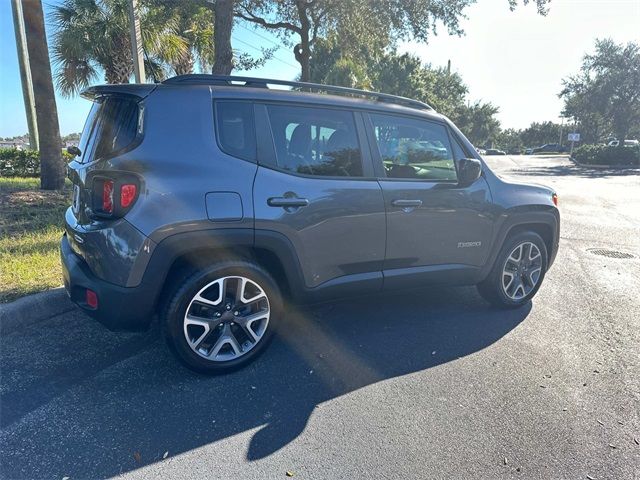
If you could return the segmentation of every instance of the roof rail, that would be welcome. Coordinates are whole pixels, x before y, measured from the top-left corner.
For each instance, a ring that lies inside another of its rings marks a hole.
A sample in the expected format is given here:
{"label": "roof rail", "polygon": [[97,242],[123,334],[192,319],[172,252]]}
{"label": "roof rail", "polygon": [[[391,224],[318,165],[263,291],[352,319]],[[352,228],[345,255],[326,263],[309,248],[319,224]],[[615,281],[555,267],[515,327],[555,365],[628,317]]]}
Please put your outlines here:
{"label": "roof rail", "polygon": [[239,86],[258,88],[269,88],[268,85],[279,85],[292,87],[301,89],[325,91],[325,92],[349,95],[355,95],[371,99],[377,101],[402,105],[418,109],[429,110],[434,110],[431,106],[426,103],[404,97],[383,93],[375,92],[353,88],[312,83],[259,78],[253,77],[200,74],[189,74],[187,75],[179,75],[168,79],[162,82],[163,84],[178,85],[182,84],[187,85],[191,84],[212,85]]}

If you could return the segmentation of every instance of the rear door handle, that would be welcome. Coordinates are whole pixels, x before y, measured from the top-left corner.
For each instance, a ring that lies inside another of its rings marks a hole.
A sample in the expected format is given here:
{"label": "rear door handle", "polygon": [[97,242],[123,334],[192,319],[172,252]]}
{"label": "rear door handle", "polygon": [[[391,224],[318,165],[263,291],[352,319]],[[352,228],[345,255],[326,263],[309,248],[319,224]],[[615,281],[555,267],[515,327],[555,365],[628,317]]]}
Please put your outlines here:
{"label": "rear door handle", "polygon": [[307,206],[309,204],[309,200],[305,198],[291,197],[272,197],[267,199],[267,204],[273,207],[294,208]]}
{"label": "rear door handle", "polygon": [[391,202],[393,206],[403,208],[419,207],[424,203],[420,200],[400,199],[398,199]]}

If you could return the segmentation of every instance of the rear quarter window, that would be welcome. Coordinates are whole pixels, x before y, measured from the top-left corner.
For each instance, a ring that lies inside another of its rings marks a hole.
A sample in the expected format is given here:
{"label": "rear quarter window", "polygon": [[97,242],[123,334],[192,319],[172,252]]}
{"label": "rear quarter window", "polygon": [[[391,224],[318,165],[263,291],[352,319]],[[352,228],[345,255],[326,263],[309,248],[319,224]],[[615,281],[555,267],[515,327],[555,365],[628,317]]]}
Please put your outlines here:
{"label": "rear quarter window", "polygon": [[141,111],[137,102],[131,99],[116,97],[108,97],[95,103],[90,112],[84,128],[79,147],[83,153],[82,162],[91,161],[95,159],[107,158],[123,152],[133,146],[140,130],[138,125],[141,118]]}
{"label": "rear quarter window", "polygon": [[251,161],[255,161],[256,155],[256,142],[254,122],[253,104],[248,102],[230,101],[217,101],[215,104],[215,113],[216,135],[219,147],[224,152],[235,157]]}

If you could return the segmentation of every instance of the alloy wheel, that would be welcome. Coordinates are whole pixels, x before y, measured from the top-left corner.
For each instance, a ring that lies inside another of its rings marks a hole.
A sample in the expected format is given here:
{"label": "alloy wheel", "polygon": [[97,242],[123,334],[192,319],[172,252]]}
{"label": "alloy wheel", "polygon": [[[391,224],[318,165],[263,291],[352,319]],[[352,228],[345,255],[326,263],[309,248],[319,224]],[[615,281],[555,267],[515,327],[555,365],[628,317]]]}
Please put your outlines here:
{"label": "alloy wheel", "polygon": [[195,294],[187,307],[184,318],[184,335],[191,349],[197,354],[207,360],[217,362],[233,360],[245,355],[261,341],[267,329],[270,315],[270,304],[264,289],[254,281],[242,276],[227,276],[212,281]]}
{"label": "alloy wheel", "polygon": [[521,300],[531,293],[537,285],[540,279],[542,270],[542,255],[538,247],[533,242],[524,242],[517,245],[511,252],[507,258],[503,267],[502,276],[502,288],[506,296],[515,301]]}

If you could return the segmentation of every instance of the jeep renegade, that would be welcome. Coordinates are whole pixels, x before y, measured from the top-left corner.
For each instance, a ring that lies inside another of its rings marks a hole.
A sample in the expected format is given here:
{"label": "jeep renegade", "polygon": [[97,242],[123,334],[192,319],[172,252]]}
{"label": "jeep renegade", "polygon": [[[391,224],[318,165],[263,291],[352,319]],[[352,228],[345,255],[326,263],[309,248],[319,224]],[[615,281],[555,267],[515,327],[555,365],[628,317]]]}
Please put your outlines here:
{"label": "jeep renegade", "polygon": [[[68,170],[73,186],[73,201],[66,213],[66,230],[61,243],[64,284],[73,302],[112,330],[144,330],[156,313],[172,350],[189,368],[208,373],[229,371],[253,360],[267,345],[284,313],[284,301],[309,302],[342,296],[438,284],[477,285],[482,297],[501,307],[518,307],[534,297],[558,251],[559,219],[556,193],[545,187],[511,183],[497,177],[453,123],[424,103],[396,96],[341,87],[240,77],[186,74],[158,84],[97,85],[82,92],[93,104]],[[294,87],[290,90],[269,88],[269,84]]]}

